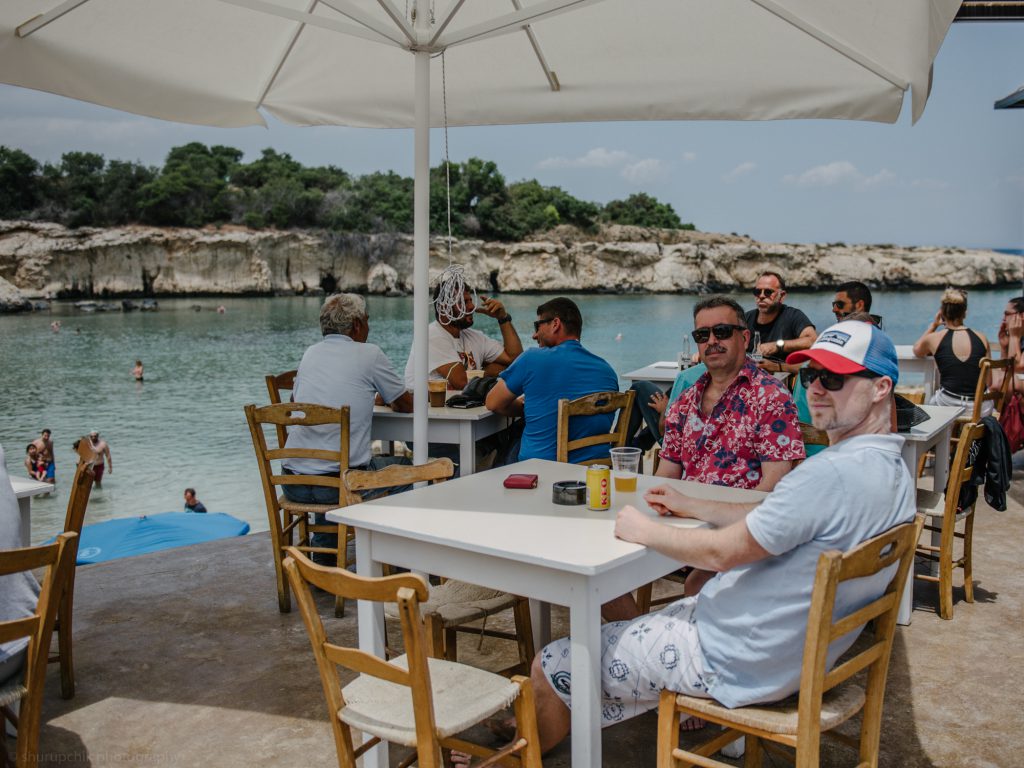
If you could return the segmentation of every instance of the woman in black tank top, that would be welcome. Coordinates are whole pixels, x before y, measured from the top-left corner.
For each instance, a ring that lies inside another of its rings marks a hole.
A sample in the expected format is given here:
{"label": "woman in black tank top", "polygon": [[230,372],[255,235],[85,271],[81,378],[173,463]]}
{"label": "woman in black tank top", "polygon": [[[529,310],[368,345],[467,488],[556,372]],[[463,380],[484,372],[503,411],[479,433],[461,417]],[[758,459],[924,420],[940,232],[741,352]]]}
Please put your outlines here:
{"label": "woman in black tank top", "polygon": [[[927,329],[914,345],[913,350],[917,357],[934,356],[940,379],[940,387],[933,395],[929,403],[939,405],[963,406],[968,414],[973,408],[974,396],[980,373],[980,361],[989,354],[988,342],[984,335],[969,328],[964,323],[967,307],[966,291],[949,287],[943,294],[940,309]],[[991,411],[991,403],[986,403],[987,410]]]}

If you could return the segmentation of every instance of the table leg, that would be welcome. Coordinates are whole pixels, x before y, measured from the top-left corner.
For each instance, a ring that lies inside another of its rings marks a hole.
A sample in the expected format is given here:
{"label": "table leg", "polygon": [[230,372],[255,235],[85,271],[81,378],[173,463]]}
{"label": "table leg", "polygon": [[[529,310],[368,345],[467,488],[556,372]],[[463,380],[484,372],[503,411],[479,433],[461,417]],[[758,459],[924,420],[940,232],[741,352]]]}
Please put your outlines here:
{"label": "table leg", "polygon": [[572,765],[578,768],[589,768],[602,765],[600,680],[601,676],[600,610],[601,605],[595,594],[583,584],[570,608],[571,667],[571,735]]}
{"label": "table leg", "polygon": [[[360,648],[383,658],[385,654],[383,605],[374,602],[360,600],[358,604],[357,614],[358,618],[358,639]],[[382,576],[382,565],[372,560],[371,549],[371,531],[356,528],[356,564],[357,572],[360,576],[377,577]],[[383,742],[363,755],[362,763],[365,768],[386,768],[389,764],[387,742]],[[367,740],[364,734],[363,741]]]}
{"label": "table leg", "polygon": [[20,518],[20,527],[21,547],[27,547],[31,546],[31,497],[27,496],[18,499]]}
{"label": "table leg", "polygon": [[476,472],[476,468],[475,461],[476,457],[475,444],[473,433],[473,426],[472,422],[466,421],[461,421],[459,427],[460,443],[459,441],[460,453],[460,476],[465,476]]}
{"label": "table leg", "polygon": [[[914,569],[912,565],[907,574],[907,580],[904,586],[897,615],[897,623],[901,625],[910,625],[912,617],[914,580]],[[919,456],[926,452],[928,448],[922,449],[919,443],[906,440],[901,455],[910,472],[913,483],[916,487],[916,476]]]}

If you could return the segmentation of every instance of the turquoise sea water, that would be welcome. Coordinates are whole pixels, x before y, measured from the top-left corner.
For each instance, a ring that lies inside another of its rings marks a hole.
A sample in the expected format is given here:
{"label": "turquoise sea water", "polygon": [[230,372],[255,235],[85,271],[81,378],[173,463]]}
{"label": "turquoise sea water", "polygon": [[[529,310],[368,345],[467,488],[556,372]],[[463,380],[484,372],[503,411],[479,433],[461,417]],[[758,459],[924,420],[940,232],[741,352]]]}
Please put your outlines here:
{"label": "turquoise sea water", "polygon": [[[34,499],[32,538],[37,542],[53,534],[62,523],[72,465],[71,442],[94,428],[111,443],[114,470],[90,502],[87,523],[120,516],[182,509],[182,489],[193,485],[210,511],[228,512],[249,522],[254,531],[266,530],[266,515],[251,443],[242,408],[245,403],[266,403],[264,375],[295,368],[306,346],[318,340],[317,320],[320,298],[161,299],[159,313],[83,313],[69,305],[55,304],[52,312],[0,317],[0,381],[5,401],[0,412],[0,439],[11,474],[23,474],[24,447],[44,426],[54,431],[58,484],[56,494]],[[583,344],[607,359],[620,375],[656,360],[674,360],[690,323],[695,296],[612,296],[574,295],[584,314]],[[884,316],[885,326],[897,343],[913,343],[936,311],[939,291],[877,292],[874,310]],[[401,374],[411,341],[412,299],[369,298],[370,340],[383,348]],[[1006,301],[1020,290],[971,291],[968,323],[994,337]],[[527,347],[536,309],[543,295],[502,296]],[[820,329],[831,323],[830,293],[793,293],[788,302],[803,309]],[[130,372],[136,357],[145,363],[145,383],[135,383]],[[495,320],[480,316],[476,327],[497,335]],[[753,306],[751,296],[736,296],[743,306]],[[62,321],[60,333],[50,331],[52,320]],[[224,315],[212,311],[220,303],[228,309]]]}

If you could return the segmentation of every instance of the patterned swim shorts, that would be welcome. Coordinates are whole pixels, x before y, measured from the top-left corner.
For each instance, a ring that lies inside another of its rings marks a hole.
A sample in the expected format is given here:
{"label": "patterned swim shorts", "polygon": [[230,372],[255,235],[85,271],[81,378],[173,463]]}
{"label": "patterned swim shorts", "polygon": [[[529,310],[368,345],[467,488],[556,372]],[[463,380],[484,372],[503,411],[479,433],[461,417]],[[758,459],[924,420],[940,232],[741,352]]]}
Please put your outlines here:
{"label": "patterned swim shorts", "polygon": [[[601,680],[602,690],[602,728],[636,716],[657,707],[661,690],[666,689],[695,696],[710,697],[703,679],[704,661],[693,616],[697,598],[689,597],[671,604],[662,610],[630,621],[607,623],[602,628]],[[544,647],[541,656],[542,667],[552,687],[566,705],[570,706],[571,681],[570,638],[562,638]]]}

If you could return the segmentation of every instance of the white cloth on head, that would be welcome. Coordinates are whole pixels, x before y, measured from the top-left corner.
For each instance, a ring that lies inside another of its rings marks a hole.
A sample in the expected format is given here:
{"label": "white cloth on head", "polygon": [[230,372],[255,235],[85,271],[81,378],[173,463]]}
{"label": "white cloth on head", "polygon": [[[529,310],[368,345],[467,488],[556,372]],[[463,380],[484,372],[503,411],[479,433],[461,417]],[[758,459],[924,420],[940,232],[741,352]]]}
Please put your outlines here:
{"label": "white cloth on head", "polygon": [[[35,610],[38,600],[40,586],[30,571],[0,576],[0,622],[30,616]],[[16,549],[22,547],[19,505],[6,468],[3,448],[0,445],[0,550]],[[6,643],[0,644],[0,671],[0,675],[6,676],[10,669],[4,662],[27,648],[27,639],[23,638]]]}
{"label": "white cloth on head", "polygon": [[[332,334],[307,349],[298,368],[293,393],[293,401],[336,407],[348,405],[350,409],[350,466],[363,466],[371,460],[371,431],[375,394],[380,393],[385,402],[391,403],[405,392],[405,386],[382,350],[374,344],[357,342],[345,335]],[[308,427],[289,427],[286,447],[291,448],[315,448],[337,450],[339,443],[339,428],[331,425]],[[313,459],[290,459],[283,462],[284,467],[298,474],[325,474],[339,471],[339,464]]]}
{"label": "white cloth on head", "polygon": [[[462,363],[467,370],[482,369],[488,364],[498,358],[504,351],[504,346],[499,342],[472,328],[462,330],[457,338],[448,333],[438,322],[434,321],[428,326],[428,356],[429,380],[443,380],[445,377],[435,372],[440,367],[454,363]],[[413,391],[415,382],[413,369],[412,352],[410,351],[405,370],[405,386],[409,391]]]}

